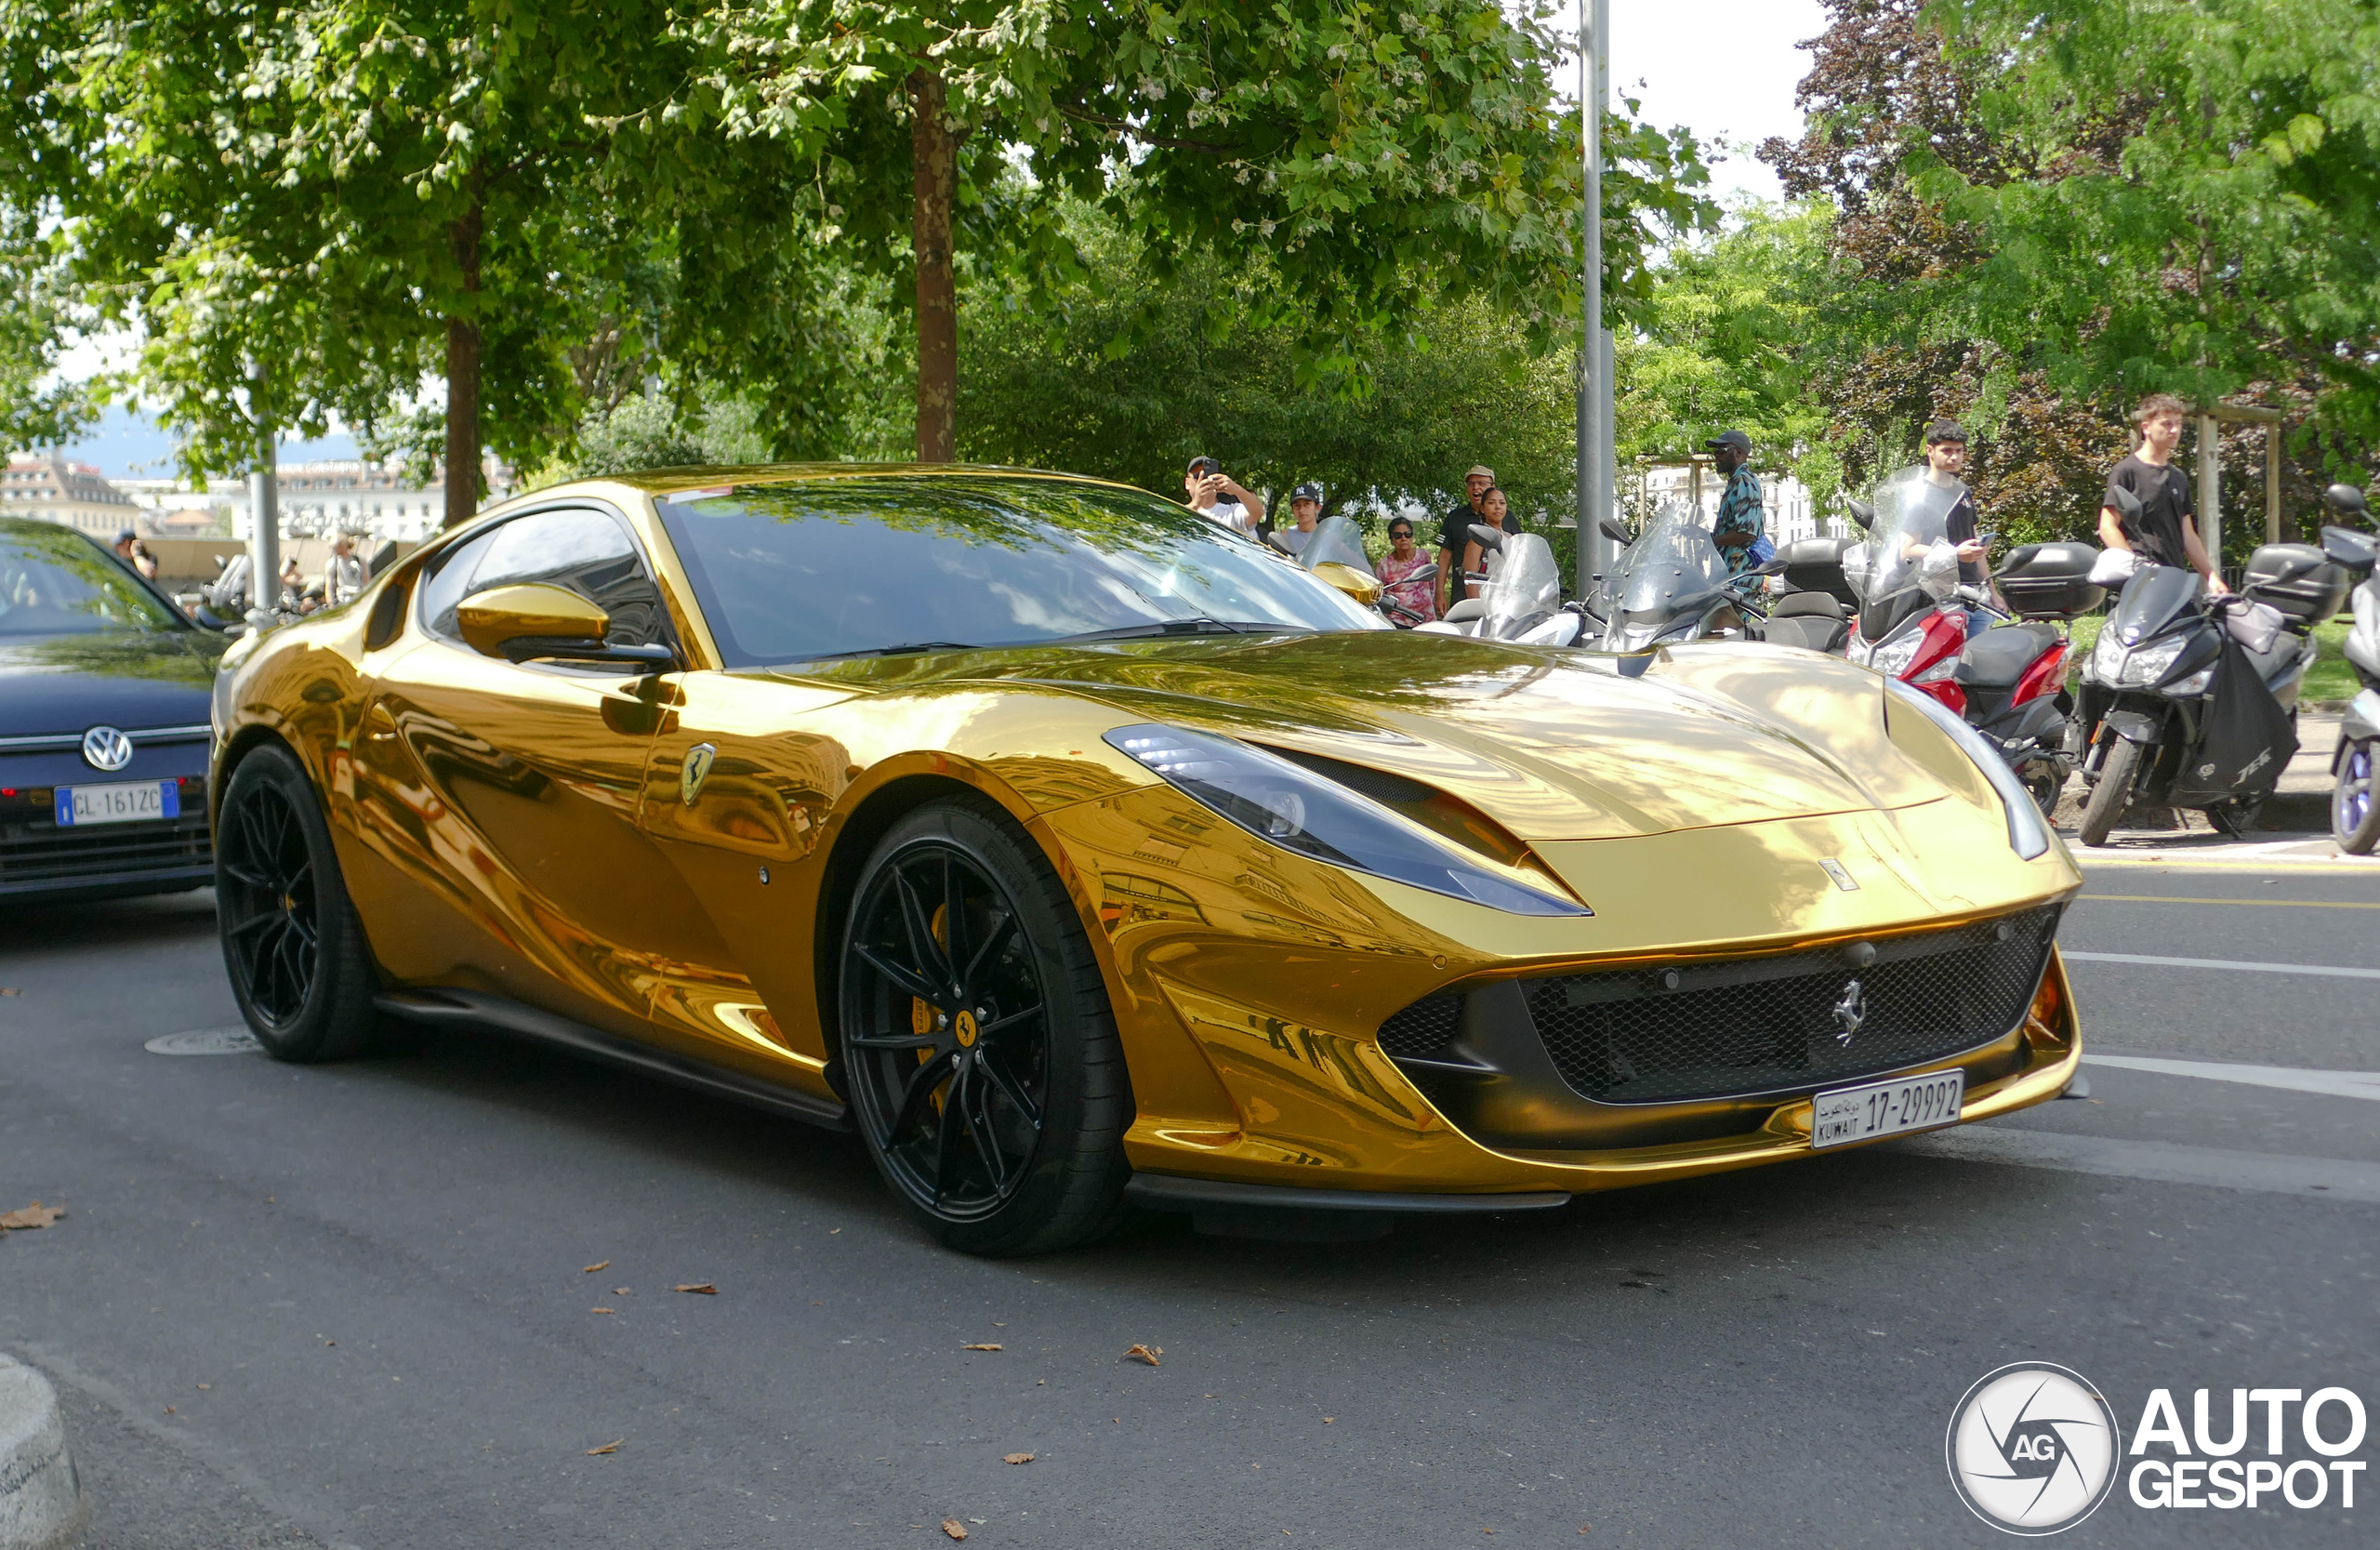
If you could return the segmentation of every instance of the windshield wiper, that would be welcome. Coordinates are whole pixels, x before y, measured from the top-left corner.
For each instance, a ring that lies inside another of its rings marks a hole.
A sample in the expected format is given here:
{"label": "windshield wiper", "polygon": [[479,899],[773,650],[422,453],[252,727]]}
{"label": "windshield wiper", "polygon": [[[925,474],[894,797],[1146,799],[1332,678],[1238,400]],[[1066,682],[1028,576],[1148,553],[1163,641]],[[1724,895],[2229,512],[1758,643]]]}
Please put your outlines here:
{"label": "windshield wiper", "polygon": [[1203,616],[1087,631],[1056,638],[1064,642],[1090,642],[1216,632],[1241,633],[1252,628],[1259,630],[1280,628],[1260,622],[1233,624]]}
{"label": "windshield wiper", "polygon": [[931,641],[908,643],[871,648],[862,648],[840,652],[824,654],[795,659],[800,661],[824,661],[876,657],[945,650],[972,650],[980,648],[970,643]]}

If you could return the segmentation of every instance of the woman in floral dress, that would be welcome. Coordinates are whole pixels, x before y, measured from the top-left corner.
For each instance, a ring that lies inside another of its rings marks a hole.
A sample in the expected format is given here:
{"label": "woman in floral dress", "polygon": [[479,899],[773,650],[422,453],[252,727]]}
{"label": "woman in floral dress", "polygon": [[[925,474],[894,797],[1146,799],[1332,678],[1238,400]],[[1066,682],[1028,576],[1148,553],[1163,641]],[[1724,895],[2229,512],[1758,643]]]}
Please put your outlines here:
{"label": "woman in floral dress", "polygon": [[1383,586],[1387,601],[1408,612],[1389,615],[1401,629],[1436,619],[1435,597],[1437,568],[1435,560],[1419,550],[1410,521],[1401,517],[1392,520],[1388,530],[1392,550],[1374,564],[1375,575]]}

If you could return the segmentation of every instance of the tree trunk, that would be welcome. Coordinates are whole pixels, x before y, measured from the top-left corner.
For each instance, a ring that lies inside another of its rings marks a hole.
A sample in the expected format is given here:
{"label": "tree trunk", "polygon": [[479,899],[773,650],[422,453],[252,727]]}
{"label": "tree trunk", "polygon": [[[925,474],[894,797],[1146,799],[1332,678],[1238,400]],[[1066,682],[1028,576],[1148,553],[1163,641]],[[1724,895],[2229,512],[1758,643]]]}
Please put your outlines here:
{"label": "tree trunk", "polygon": [[[482,337],[474,304],[467,316],[449,316],[446,320],[447,399],[445,434],[443,528],[469,521],[478,510],[481,472],[481,391]],[[450,227],[450,239],[466,296],[475,300],[481,287],[481,248],[483,215],[476,199],[467,215]]]}
{"label": "tree trunk", "polygon": [[957,331],[953,231],[958,139],[947,116],[945,84],[939,74],[920,68],[909,75],[906,87],[912,111],[914,192],[913,231],[918,334],[916,455],[920,463],[949,462],[955,457],[955,400],[957,367]]}

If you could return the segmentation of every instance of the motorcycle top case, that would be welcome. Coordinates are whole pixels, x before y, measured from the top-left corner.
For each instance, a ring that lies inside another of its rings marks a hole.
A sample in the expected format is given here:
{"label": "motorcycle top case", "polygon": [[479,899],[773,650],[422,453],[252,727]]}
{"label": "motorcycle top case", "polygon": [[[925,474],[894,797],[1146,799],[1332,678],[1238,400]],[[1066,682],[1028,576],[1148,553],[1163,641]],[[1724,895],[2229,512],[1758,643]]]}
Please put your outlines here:
{"label": "motorcycle top case", "polygon": [[2072,541],[2021,545],[2005,557],[1995,578],[2012,611],[2026,617],[2073,616],[2096,608],[2105,597],[2105,589],[2090,580],[2101,552],[2092,546]]}
{"label": "motorcycle top case", "polygon": [[2298,749],[2293,719],[2266,684],[2254,661],[2237,641],[2227,637],[2199,731],[2199,739],[2185,760],[2171,800],[2177,806],[2197,806],[2231,798],[2252,798],[2271,792]]}
{"label": "motorcycle top case", "polygon": [[2352,580],[2347,569],[2332,561],[2316,546],[2299,543],[2261,545],[2250,558],[2242,590],[2258,601],[2269,603],[2299,624],[2309,625],[2330,618],[2343,605]]}
{"label": "motorcycle top case", "polygon": [[1846,606],[1856,606],[1858,600],[1846,582],[1842,555],[1850,543],[1848,539],[1816,537],[1789,542],[1777,550],[1784,563],[1782,576],[1789,590],[1828,593]]}

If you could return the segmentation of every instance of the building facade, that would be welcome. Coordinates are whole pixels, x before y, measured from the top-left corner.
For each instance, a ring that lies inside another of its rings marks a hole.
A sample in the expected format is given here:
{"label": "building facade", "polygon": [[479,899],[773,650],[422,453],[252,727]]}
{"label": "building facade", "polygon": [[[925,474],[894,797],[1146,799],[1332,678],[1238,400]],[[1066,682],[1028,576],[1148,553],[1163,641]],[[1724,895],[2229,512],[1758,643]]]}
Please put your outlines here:
{"label": "building facade", "polygon": [[132,498],[111,483],[92,465],[68,461],[60,455],[11,457],[0,484],[0,512],[58,523],[86,533],[104,543],[112,541],[119,531],[137,527],[140,510]]}

